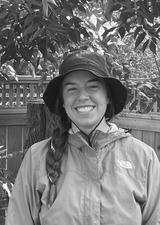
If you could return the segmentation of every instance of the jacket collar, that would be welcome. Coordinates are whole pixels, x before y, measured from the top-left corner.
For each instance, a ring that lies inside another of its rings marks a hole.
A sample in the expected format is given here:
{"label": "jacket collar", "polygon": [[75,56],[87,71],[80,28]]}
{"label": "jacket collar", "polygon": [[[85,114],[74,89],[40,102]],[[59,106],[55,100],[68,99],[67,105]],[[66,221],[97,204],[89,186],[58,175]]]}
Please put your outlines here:
{"label": "jacket collar", "polygon": [[[104,132],[102,133],[107,133],[108,132],[110,128],[110,124],[105,121],[105,116],[103,119],[93,132],[91,132],[92,134],[97,130]],[[72,125],[69,131],[70,134],[74,134],[82,131],[72,122]]]}
{"label": "jacket collar", "polygon": [[102,148],[111,143],[119,139],[129,136],[130,134],[123,129],[117,127],[115,124],[111,123],[107,123],[106,129],[103,128],[99,125],[96,129],[91,135],[90,137],[87,137],[87,135],[84,135],[77,127],[74,131],[73,129],[69,131],[70,135],[69,136],[69,144],[70,144],[78,148],[83,148],[84,146],[88,146],[94,149],[97,149]]}

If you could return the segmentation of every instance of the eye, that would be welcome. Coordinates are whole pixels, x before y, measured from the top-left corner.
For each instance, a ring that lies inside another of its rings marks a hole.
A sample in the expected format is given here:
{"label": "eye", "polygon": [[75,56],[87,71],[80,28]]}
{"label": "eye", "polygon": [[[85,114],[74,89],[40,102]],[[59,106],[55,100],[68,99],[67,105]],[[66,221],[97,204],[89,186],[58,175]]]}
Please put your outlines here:
{"label": "eye", "polygon": [[91,89],[98,89],[99,85],[98,87],[98,84],[92,84],[94,85],[89,85],[88,88]]}
{"label": "eye", "polygon": [[76,87],[71,87],[67,89],[67,92],[72,93],[70,92],[75,92],[77,90]]}

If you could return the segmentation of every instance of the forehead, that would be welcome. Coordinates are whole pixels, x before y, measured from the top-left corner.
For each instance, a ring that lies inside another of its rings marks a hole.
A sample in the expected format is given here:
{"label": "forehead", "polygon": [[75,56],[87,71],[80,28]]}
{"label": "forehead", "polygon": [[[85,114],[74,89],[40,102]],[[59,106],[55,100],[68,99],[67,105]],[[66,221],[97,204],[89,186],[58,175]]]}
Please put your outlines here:
{"label": "forehead", "polygon": [[80,71],[74,71],[66,75],[63,81],[63,85],[69,83],[78,83],[82,82],[85,83],[93,81],[97,81],[101,82],[101,79],[96,76],[90,72],[88,71],[78,70]]}

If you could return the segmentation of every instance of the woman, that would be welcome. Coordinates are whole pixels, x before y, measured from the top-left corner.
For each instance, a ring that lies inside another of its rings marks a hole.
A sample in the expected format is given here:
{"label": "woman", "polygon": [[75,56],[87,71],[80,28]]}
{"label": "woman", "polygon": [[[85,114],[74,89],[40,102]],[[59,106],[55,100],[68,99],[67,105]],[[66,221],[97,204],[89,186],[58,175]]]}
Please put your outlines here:
{"label": "woman", "polygon": [[122,111],[125,105],[127,94],[126,88],[116,79],[110,77],[104,58],[96,53],[83,52],[81,53],[73,53],[66,57],[59,69],[59,76],[55,77],[48,85],[43,97],[46,104],[51,112],[57,115],[59,119],[56,126],[54,128],[52,137],[48,139],[35,144],[28,150],[18,173],[10,201],[7,214],[6,225],[92,225],[156,225],[160,224],[160,167],[159,162],[152,148],[133,137],[123,129],[118,129],[116,125],[109,122],[115,115]]}

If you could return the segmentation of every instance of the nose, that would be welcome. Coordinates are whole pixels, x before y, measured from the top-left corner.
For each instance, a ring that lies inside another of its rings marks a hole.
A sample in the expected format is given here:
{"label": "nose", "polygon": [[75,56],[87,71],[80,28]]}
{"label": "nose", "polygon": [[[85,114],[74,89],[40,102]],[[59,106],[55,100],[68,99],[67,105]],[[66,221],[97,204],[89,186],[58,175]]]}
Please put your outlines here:
{"label": "nose", "polygon": [[88,94],[87,90],[83,89],[79,91],[79,100],[88,100],[89,98],[89,92]]}

